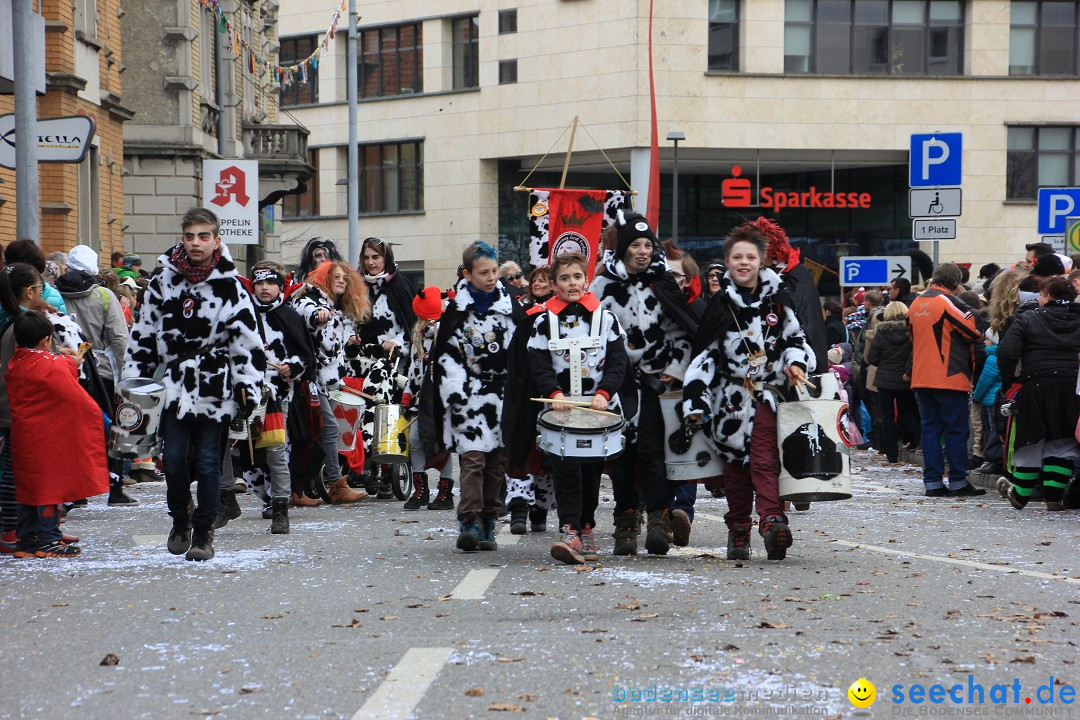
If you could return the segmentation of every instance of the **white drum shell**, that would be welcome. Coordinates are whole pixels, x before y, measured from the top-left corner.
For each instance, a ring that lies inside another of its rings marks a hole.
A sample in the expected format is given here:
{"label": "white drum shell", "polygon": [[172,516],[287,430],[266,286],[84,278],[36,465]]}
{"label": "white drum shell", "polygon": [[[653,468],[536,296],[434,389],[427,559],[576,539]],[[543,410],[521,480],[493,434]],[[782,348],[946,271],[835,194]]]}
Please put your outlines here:
{"label": "white drum shell", "polygon": [[116,459],[134,459],[159,455],[163,446],[159,433],[160,422],[166,395],[165,388],[155,380],[148,378],[130,378],[119,382],[116,388],[117,403],[111,428],[109,454]]}
{"label": "white drum shell", "polygon": [[666,472],[668,481],[677,482],[695,482],[722,476],[724,464],[707,437],[708,429],[704,427],[692,437],[688,451],[682,454],[674,453],[668,442],[668,437],[682,426],[677,409],[682,400],[682,392],[672,392],[660,395],[660,400],[665,430],[664,443]]}
{"label": "white drum shell", "polygon": [[548,410],[540,415],[537,425],[538,434],[537,447],[540,452],[565,461],[590,462],[611,459],[619,456],[624,448],[624,440],[623,431],[625,423],[621,418],[604,428],[576,428],[559,422],[559,411]]}

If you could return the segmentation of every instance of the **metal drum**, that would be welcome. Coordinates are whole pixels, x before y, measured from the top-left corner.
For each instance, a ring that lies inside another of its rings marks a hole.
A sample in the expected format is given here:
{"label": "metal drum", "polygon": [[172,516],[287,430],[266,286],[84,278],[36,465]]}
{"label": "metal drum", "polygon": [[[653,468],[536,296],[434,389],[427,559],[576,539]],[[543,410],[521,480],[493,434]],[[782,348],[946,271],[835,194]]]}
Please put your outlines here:
{"label": "metal drum", "polygon": [[850,422],[848,405],[835,397],[839,395],[839,388],[830,372],[818,378],[811,378],[817,384],[819,393],[816,398],[803,386],[796,387],[797,401],[780,403],[777,414],[778,440],[781,463],[779,479],[779,499],[799,503],[851,499],[850,439],[848,432]]}
{"label": "metal drum", "polygon": [[676,453],[669,440],[673,434],[683,432],[682,420],[677,408],[682,401],[682,392],[670,392],[659,396],[665,429],[665,461],[667,480],[675,482],[697,482],[720,477],[723,473],[723,463],[707,436],[707,429],[703,428],[693,434],[688,450],[683,453]]}
{"label": "metal drum", "polygon": [[111,428],[109,454],[115,459],[134,459],[157,455],[161,452],[162,443],[158,431],[162,412],[164,408],[166,393],[164,386],[151,378],[130,378],[117,384],[117,403]]}
{"label": "metal drum", "polygon": [[343,391],[330,391],[328,395],[333,414],[338,424],[339,435],[338,448],[339,452],[350,452],[355,448],[364,412],[365,402],[363,398]]}
{"label": "metal drum", "polygon": [[580,409],[562,410],[545,410],[539,417],[537,425],[538,432],[537,447],[540,452],[567,461],[589,462],[609,459],[619,456],[624,448],[623,430],[625,423],[622,418],[588,412]]}
{"label": "metal drum", "polygon": [[374,433],[374,439],[371,458],[373,462],[382,464],[405,463],[409,461],[409,439],[408,422],[405,416],[405,406],[397,404],[384,404],[375,406]]}

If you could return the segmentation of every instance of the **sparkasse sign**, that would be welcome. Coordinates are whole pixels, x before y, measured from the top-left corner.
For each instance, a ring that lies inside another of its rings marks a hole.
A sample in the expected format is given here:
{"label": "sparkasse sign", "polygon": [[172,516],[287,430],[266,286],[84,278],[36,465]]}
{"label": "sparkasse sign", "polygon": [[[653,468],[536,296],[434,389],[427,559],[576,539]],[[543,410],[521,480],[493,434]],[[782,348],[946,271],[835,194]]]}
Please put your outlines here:
{"label": "sparkasse sign", "polygon": [[[872,202],[872,194],[865,192],[843,192],[823,191],[814,186],[805,191],[789,191],[777,190],[770,186],[764,186],[759,189],[759,207],[767,209],[774,209],[777,213],[786,208],[815,209],[869,209]],[[741,167],[737,165],[732,168],[732,177],[724,180],[721,185],[722,203],[727,208],[743,208],[752,206],[752,187],[749,178],[739,177],[743,174]]]}

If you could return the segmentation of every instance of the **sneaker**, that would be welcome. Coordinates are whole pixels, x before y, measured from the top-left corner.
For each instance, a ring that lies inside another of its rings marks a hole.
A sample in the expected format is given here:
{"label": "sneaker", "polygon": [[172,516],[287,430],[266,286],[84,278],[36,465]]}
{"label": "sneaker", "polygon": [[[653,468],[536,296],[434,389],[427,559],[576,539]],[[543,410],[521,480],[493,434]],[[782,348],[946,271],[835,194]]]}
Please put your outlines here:
{"label": "sneaker", "polygon": [[485,517],[481,519],[481,535],[478,544],[478,549],[484,551],[494,551],[498,549],[496,538],[496,517]]}
{"label": "sneaker", "polygon": [[727,559],[732,560],[750,560],[750,530],[751,526],[748,522],[747,524],[739,524],[729,528],[727,550]]}
{"label": "sneaker", "polygon": [[965,483],[965,484],[955,489],[950,489],[948,493],[950,497],[981,496],[986,494],[986,490],[983,488],[974,486],[969,483]]}
{"label": "sneaker", "polygon": [[929,489],[929,488],[925,490],[925,497],[948,497],[950,493],[949,492],[948,488],[944,487]]}
{"label": "sneaker", "polygon": [[481,536],[481,530],[476,519],[464,519],[459,522],[459,535],[456,542],[456,547],[461,550],[467,552],[477,550]]}
{"label": "sneaker", "polygon": [[688,546],[691,532],[691,521],[687,513],[681,509],[675,509],[670,512],[670,525],[672,533],[672,541],[674,545],[681,547]]}
{"label": "sneaker", "polygon": [[580,533],[581,552],[584,562],[595,562],[599,561],[598,547],[592,527],[587,527]]}
{"label": "sneaker", "polygon": [[792,544],[792,534],[786,522],[781,516],[773,515],[763,519],[760,526],[760,532],[763,537],[768,559],[777,560],[783,560],[786,556],[786,551]]}
{"label": "sneaker", "polygon": [[241,478],[234,478],[234,483],[233,488],[235,493],[242,494],[246,494],[248,491],[248,487],[246,482]]}
{"label": "sneaker", "polygon": [[562,537],[551,546],[550,553],[553,558],[567,564],[576,565],[584,564],[582,542],[579,534],[568,525],[562,527]]}
{"label": "sneaker", "polygon": [[1011,505],[1016,509],[1021,510],[1025,508],[1028,501],[1017,495],[1014,489],[1010,489],[1006,496],[1006,498]]}
{"label": "sneaker", "polygon": [[190,561],[207,561],[212,559],[215,555],[215,551],[213,545],[214,529],[202,529],[196,528],[194,531],[191,545],[186,554],[186,559]]}
{"label": "sneaker", "polygon": [[39,547],[32,551],[26,550],[16,551],[15,556],[20,557],[53,558],[74,558],[81,554],[81,549],[75,545],[69,545],[59,541],[58,541]]}
{"label": "sneaker", "polygon": [[182,526],[174,524],[171,529],[168,537],[167,546],[169,553],[176,555],[182,555],[186,553],[191,545],[192,533],[189,525]]}
{"label": "sneaker", "polygon": [[138,505],[139,501],[127,495],[122,489],[122,487],[113,487],[110,491],[108,498],[108,506],[129,506]]}
{"label": "sneaker", "polygon": [[262,512],[262,518],[265,520],[273,520],[273,510],[271,505],[267,504],[264,508]]}
{"label": "sneaker", "polygon": [[15,530],[0,534],[0,554],[14,554],[17,549],[17,538]]}

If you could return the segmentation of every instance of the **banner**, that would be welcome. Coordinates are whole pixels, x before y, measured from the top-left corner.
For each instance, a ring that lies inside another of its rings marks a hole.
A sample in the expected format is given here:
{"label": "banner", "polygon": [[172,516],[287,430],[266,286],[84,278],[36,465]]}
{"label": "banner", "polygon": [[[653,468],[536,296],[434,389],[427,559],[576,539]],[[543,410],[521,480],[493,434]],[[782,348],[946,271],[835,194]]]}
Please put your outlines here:
{"label": "banner", "polygon": [[599,253],[600,233],[614,222],[618,209],[630,207],[630,194],[622,191],[554,189],[537,188],[531,191],[529,208],[530,228],[530,263],[535,267],[550,265],[550,259],[556,255],[574,252],[585,254],[588,261],[589,279],[593,278]]}

